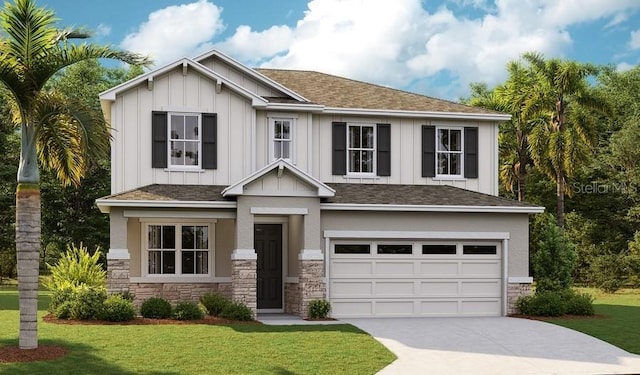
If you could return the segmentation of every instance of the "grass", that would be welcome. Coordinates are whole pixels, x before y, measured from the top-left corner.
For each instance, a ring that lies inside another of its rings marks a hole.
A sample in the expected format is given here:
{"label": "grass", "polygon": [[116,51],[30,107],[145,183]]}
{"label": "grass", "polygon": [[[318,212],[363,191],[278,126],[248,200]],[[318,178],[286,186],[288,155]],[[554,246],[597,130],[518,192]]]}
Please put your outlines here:
{"label": "grass", "polygon": [[605,293],[593,288],[578,288],[579,291],[589,293],[595,297],[594,305],[597,316],[593,318],[583,318],[579,319],[569,318],[559,318],[549,319],[550,322],[585,333],[603,340],[632,353],[640,354],[640,289],[623,289],[613,294]]}
{"label": "grass", "polygon": [[[55,361],[7,364],[0,363],[0,374],[25,375],[42,374],[182,374],[374,374],[395,359],[394,355],[367,334],[350,325],[271,326],[255,324],[242,324],[218,326],[212,325],[70,325],[46,323],[39,320],[39,341],[41,345],[62,345],[71,351],[68,355]],[[0,351],[2,346],[17,345],[19,321],[17,293],[15,287],[0,287]],[[49,297],[48,292],[41,292],[39,300],[39,315],[44,316]]]}

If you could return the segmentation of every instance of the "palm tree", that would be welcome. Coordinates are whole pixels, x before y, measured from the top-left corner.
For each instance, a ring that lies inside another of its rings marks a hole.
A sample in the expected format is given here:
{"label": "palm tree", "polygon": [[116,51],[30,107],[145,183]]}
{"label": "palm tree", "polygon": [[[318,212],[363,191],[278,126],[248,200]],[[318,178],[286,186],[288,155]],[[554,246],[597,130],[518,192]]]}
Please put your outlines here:
{"label": "palm tree", "polygon": [[496,87],[491,92],[480,86],[472,84],[472,98],[467,102],[471,105],[504,112],[511,114],[512,119],[501,124],[499,138],[500,179],[505,189],[510,192],[514,192],[514,185],[517,192],[518,201],[525,201],[527,174],[532,164],[532,160],[529,153],[528,138],[531,132],[533,120],[523,110],[530,88],[535,85],[535,79],[531,70],[523,67],[520,63],[512,61],[506,66],[510,76],[505,83]]}
{"label": "palm tree", "polygon": [[523,57],[537,77],[538,83],[530,93],[523,111],[526,115],[535,114],[544,116],[545,120],[534,127],[529,139],[531,155],[536,166],[553,180],[557,187],[557,225],[564,227],[565,194],[572,192],[566,190],[567,179],[572,177],[579,166],[588,160],[596,138],[594,122],[594,118],[589,112],[594,111],[604,113],[608,112],[607,103],[589,90],[588,77],[598,74],[598,68],[590,64],[584,64],[568,60],[552,59],[546,60],[539,53],[525,53]]}
{"label": "palm tree", "polygon": [[81,61],[97,58],[112,58],[131,64],[149,64],[145,57],[105,46],[82,43],[72,43],[74,39],[88,38],[87,34],[81,30],[55,28],[57,20],[51,10],[38,7],[33,0],[16,0],[12,3],[7,2],[0,12],[0,26],[4,34],[0,39],[0,82],[10,91],[14,122],[20,127],[21,139],[21,150],[17,177],[16,206],[16,245],[18,268],[20,319],[20,332],[19,345],[21,349],[37,349],[37,300],[40,235],[40,187],[39,164],[54,171],[61,182],[66,185],[79,183],[88,162],[108,153],[110,137],[109,130],[101,113],[50,90],[44,88],[51,77],[66,67]]}

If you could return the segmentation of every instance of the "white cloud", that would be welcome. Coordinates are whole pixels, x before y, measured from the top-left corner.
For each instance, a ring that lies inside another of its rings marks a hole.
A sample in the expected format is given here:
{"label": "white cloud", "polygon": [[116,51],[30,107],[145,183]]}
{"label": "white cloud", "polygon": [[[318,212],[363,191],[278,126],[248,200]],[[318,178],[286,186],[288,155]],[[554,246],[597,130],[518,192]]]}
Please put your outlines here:
{"label": "white cloud", "polygon": [[260,32],[252,31],[251,26],[242,25],[237,28],[234,34],[223,42],[217,44],[213,47],[244,61],[254,61],[262,59],[266,56],[272,56],[276,54],[287,50],[291,44],[292,38],[292,30],[287,26],[273,26],[266,30]]}
{"label": "white cloud", "polygon": [[220,16],[222,9],[205,0],[200,1],[182,5],[171,6],[152,12],[149,16],[147,21],[140,25],[136,31],[126,36],[120,45],[124,48],[134,52],[149,54],[157,66],[184,56],[190,57],[196,53],[211,48],[211,40],[225,28]]}
{"label": "white cloud", "polygon": [[630,48],[634,50],[636,49],[640,49],[640,29],[633,31],[630,34],[630,39],[629,44]]}
{"label": "white cloud", "polygon": [[[448,0],[456,4],[485,10],[483,14],[468,18],[449,10],[447,1],[433,11],[426,11],[423,0],[311,0],[305,13],[295,26],[274,25],[260,31],[245,25],[238,26],[232,35],[223,40],[215,40],[223,28],[222,9],[206,0],[200,0],[190,4],[168,7],[152,13],[136,32],[127,36],[121,45],[128,49],[152,54],[159,63],[185,56],[192,56],[206,49],[214,47],[244,62],[268,67],[316,70],[395,87],[414,87],[430,94],[455,98],[466,94],[470,82],[481,81],[493,85],[506,77],[505,64],[527,51],[538,51],[549,57],[561,56],[573,43],[568,26],[596,20],[608,21],[607,28],[619,24],[631,13],[640,9],[640,0],[603,1],[599,0]],[[640,49],[640,29],[632,34],[630,47]],[[436,81],[440,91],[436,92],[428,88]],[[442,77],[446,77],[449,87],[442,88]]]}
{"label": "white cloud", "polygon": [[111,32],[111,27],[110,25],[102,24],[102,23],[98,25],[95,31],[95,34],[98,36],[108,36]]}
{"label": "white cloud", "polygon": [[635,67],[635,65],[624,62],[620,62],[616,67],[616,69],[618,72],[622,72],[627,71]]}

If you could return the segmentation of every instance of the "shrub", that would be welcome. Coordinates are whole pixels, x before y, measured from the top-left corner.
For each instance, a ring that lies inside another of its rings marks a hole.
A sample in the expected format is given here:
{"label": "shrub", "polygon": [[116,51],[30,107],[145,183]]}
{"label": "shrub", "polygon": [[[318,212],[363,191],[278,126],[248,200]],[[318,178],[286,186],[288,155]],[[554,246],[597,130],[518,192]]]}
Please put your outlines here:
{"label": "shrub", "polygon": [[146,318],[159,319],[166,319],[172,317],[172,309],[171,305],[167,300],[160,297],[151,297],[143,302],[141,306],[140,311],[141,315]]}
{"label": "shrub", "polygon": [[52,311],[51,311],[54,316],[59,319],[70,319],[71,317],[71,309],[72,303],[69,299],[69,301],[65,301],[62,303],[56,306],[56,308]]}
{"label": "shrub", "polygon": [[538,244],[538,249],[533,257],[533,262],[534,276],[537,280],[536,289],[537,292],[545,292],[562,291],[568,289],[572,283],[572,278],[577,258],[575,250],[575,246],[557,225],[554,218],[550,217],[544,225],[543,237]]}
{"label": "shrub", "polygon": [[327,318],[331,310],[331,306],[330,302],[324,299],[318,299],[310,301],[308,308],[308,314],[311,319],[322,319]]}
{"label": "shrub", "polygon": [[230,302],[224,309],[219,316],[223,318],[231,320],[244,321],[249,321],[253,320],[253,312],[248,306],[243,303],[239,302]]}
{"label": "shrub", "polygon": [[516,302],[516,307],[520,313],[533,316],[559,316],[563,315],[565,310],[563,301],[560,293],[548,292],[541,292],[531,296],[524,296],[519,298]]}
{"label": "shrub", "polygon": [[116,295],[120,296],[125,300],[132,302],[135,300],[135,294],[134,294],[127,290],[127,291],[120,292],[113,294]]}
{"label": "shrub", "polygon": [[57,312],[58,308],[63,304],[71,301],[73,296],[74,288],[69,286],[67,287],[55,290],[52,293],[49,306],[48,311],[53,314],[57,317],[63,319],[68,319],[68,317],[60,317]]}
{"label": "shrub", "polygon": [[104,302],[106,299],[106,290],[101,287],[92,287],[84,285],[81,285],[74,290],[70,302],[70,318],[80,320],[91,320],[98,319],[102,311]]}
{"label": "shrub", "polygon": [[593,302],[594,298],[590,294],[582,293],[569,292],[565,301],[565,313],[572,315],[594,315],[595,311],[594,310]]}
{"label": "shrub", "polygon": [[178,320],[196,320],[204,318],[204,313],[199,305],[192,301],[185,302],[178,302],[174,310],[173,317]]}
{"label": "shrub", "polygon": [[199,298],[200,303],[204,306],[207,311],[207,314],[213,316],[219,316],[221,313],[231,302],[228,298],[216,293],[207,293]]}
{"label": "shrub", "polygon": [[51,273],[51,277],[44,285],[52,290],[62,289],[69,286],[74,287],[82,285],[86,285],[90,287],[104,287],[106,282],[106,273],[99,262],[100,254],[100,249],[96,248],[94,254],[90,255],[86,247],[81,246],[69,245],[66,252],[59,260],[55,266],[47,265]]}
{"label": "shrub", "polygon": [[115,322],[128,321],[133,320],[135,316],[135,310],[132,302],[124,298],[120,294],[115,294],[108,297],[104,303],[100,318],[103,320]]}

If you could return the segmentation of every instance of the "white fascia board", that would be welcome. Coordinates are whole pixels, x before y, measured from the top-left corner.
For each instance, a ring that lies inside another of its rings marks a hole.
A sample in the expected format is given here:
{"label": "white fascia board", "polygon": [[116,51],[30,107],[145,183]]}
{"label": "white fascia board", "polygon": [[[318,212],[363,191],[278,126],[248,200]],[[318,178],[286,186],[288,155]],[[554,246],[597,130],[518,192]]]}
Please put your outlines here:
{"label": "white fascia board", "polygon": [[414,212],[454,212],[477,213],[518,213],[527,214],[544,212],[544,207],[528,207],[506,206],[467,206],[445,205],[401,205],[379,204],[353,204],[331,203],[320,203],[321,210],[348,211],[391,211]]}
{"label": "white fascia board", "polygon": [[299,111],[312,112],[321,112],[324,110],[324,106],[316,104],[299,103],[268,103],[266,107],[267,110],[288,111],[296,111],[301,112]]}
{"label": "white fascia board", "polygon": [[228,86],[234,91],[246,98],[251,100],[254,107],[264,107],[268,104],[267,100],[249,91],[223,76],[194,61],[186,58],[181,59],[126,82],[99,94],[99,99],[104,100],[115,101],[118,93],[129,89],[147,80],[172,70],[177,67],[186,65],[203,75],[217,82],[219,81]]}
{"label": "white fascia board", "polygon": [[297,100],[309,102],[309,100],[297,93],[260,73],[248,67],[227,55],[224,54],[219,51],[214,49],[193,58],[193,60],[199,63],[204,60],[212,56],[215,56],[244,73],[259,81],[276,89],[292,97]]}
{"label": "white fascia board", "polygon": [[126,200],[104,199],[97,199],[96,203],[102,213],[106,213],[110,212],[110,207],[127,207],[150,208],[201,208],[233,209],[237,208],[237,202],[223,202],[201,201],[165,201],[143,200]]}
{"label": "white fascia board", "polygon": [[308,208],[284,207],[251,207],[250,213],[254,215],[308,215]]}
{"label": "white fascia board", "polygon": [[325,107],[323,114],[342,115],[361,115],[380,116],[395,117],[418,118],[435,118],[444,119],[467,120],[501,121],[500,122],[511,120],[511,115],[507,114],[489,114],[471,113],[449,112],[416,111],[396,110],[374,109],[345,108],[329,107]]}
{"label": "white fascia board", "polygon": [[225,188],[222,192],[222,196],[236,196],[244,194],[244,187],[259,178],[277,168],[285,168],[298,178],[303,181],[313,186],[318,189],[318,197],[331,197],[335,196],[335,190],[331,188],[317,179],[301,170],[289,162],[284,159],[278,159],[273,162],[265,166],[257,171],[234,184]]}
{"label": "white fascia board", "polygon": [[477,232],[435,231],[354,231],[332,230],[325,230],[323,234],[324,238],[357,239],[385,239],[389,238],[398,239],[423,239],[446,240],[502,240],[511,238],[509,232]]}

